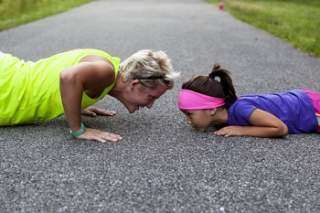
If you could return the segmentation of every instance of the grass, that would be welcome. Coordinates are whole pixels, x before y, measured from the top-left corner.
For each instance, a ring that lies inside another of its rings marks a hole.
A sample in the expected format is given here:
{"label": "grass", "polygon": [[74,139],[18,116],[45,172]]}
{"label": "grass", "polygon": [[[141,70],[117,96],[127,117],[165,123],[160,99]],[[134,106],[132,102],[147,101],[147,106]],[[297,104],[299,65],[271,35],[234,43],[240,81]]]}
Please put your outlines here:
{"label": "grass", "polygon": [[91,0],[0,0],[0,30],[2,30],[10,28],[38,19],[58,13],[62,12],[70,8],[78,6],[85,3],[89,2]]}
{"label": "grass", "polygon": [[[316,57],[320,57],[320,0],[225,0],[224,3],[226,10],[239,19],[252,25],[267,31],[278,37],[282,38],[290,43],[295,47],[300,49]],[[209,0],[209,2],[216,4],[221,2],[218,0]]]}

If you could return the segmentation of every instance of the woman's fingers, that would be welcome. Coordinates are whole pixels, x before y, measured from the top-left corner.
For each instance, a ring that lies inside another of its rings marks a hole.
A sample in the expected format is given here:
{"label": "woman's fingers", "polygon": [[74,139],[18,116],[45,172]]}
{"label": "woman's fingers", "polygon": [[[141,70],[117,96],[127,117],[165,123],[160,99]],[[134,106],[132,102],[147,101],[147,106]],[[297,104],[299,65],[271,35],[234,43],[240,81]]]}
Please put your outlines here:
{"label": "woman's fingers", "polygon": [[119,141],[123,138],[120,135],[112,133],[101,131],[96,129],[86,128],[86,132],[83,135],[79,136],[80,139],[93,140],[104,143],[108,141],[115,142]]}
{"label": "woman's fingers", "polygon": [[99,137],[94,137],[90,140],[93,140],[103,143],[107,142],[107,140]]}
{"label": "woman's fingers", "polygon": [[83,111],[83,114],[94,117],[98,115],[107,116],[112,116],[116,114],[116,112],[114,111],[110,111],[95,107],[89,107]]}
{"label": "woman's fingers", "polygon": [[95,111],[98,115],[111,116],[112,116],[116,114],[116,112],[114,111],[110,111],[102,109],[98,109]]}
{"label": "woman's fingers", "polygon": [[82,115],[94,117],[98,116],[97,115],[96,113],[88,109],[86,109],[82,111]]}
{"label": "woman's fingers", "polygon": [[116,142],[122,139],[123,138],[119,135],[111,133],[105,132],[103,132],[103,133],[100,137],[104,139],[109,141]]}
{"label": "woman's fingers", "polygon": [[88,111],[88,115],[94,117],[98,116],[97,115],[96,113],[92,111]]}

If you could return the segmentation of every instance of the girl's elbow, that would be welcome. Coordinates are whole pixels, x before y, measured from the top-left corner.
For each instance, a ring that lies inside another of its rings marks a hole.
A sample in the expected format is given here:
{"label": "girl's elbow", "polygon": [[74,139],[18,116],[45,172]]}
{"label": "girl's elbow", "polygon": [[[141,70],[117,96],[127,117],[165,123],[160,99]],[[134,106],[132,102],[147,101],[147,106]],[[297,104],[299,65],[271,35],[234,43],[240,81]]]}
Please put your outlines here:
{"label": "girl's elbow", "polygon": [[283,125],[279,126],[278,131],[279,136],[282,137],[289,135],[288,134],[288,128],[286,124],[281,124]]}

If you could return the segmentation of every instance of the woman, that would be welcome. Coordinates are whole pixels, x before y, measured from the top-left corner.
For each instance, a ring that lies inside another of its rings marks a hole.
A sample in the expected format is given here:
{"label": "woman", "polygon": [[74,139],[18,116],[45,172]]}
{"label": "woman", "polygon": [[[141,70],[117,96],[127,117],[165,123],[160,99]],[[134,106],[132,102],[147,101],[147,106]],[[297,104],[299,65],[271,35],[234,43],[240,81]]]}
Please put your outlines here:
{"label": "woman", "polygon": [[101,50],[93,49],[77,49],[57,54],[35,62],[22,60],[9,54],[0,53],[0,126],[37,123],[49,121],[64,114],[68,122],[71,135],[80,139],[94,140],[102,142],[111,141],[117,141],[121,139],[120,135],[85,127],[81,121],[81,113],[85,115],[114,115],[114,112],[109,112],[93,107],[89,107],[108,94],[119,100],[131,113],[142,107],[151,107],[158,98],[173,86],[173,82],[178,73],[174,72],[168,56],[163,51],[140,50],[121,63],[119,58],[113,56]]}

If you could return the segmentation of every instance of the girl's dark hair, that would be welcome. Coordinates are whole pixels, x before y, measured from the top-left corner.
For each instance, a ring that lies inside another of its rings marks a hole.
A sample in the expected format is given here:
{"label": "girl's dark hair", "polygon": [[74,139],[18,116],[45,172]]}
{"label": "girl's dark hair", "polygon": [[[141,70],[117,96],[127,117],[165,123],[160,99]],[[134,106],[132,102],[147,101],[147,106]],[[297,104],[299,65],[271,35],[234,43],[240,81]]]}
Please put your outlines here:
{"label": "girl's dark hair", "polygon": [[226,70],[221,68],[219,64],[214,64],[212,71],[209,75],[210,76],[198,76],[182,84],[182,89],[187,89],[192,90],[196,92],[202,93],[202,94],[214,97],[223,98],[225,102],[225,107],[228,108],[237,100],[236,92],[235,91],[232,80],[229,74],[230,72]]}

